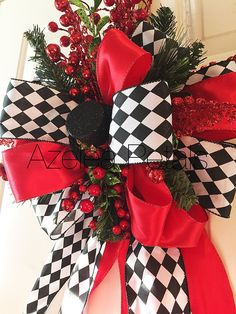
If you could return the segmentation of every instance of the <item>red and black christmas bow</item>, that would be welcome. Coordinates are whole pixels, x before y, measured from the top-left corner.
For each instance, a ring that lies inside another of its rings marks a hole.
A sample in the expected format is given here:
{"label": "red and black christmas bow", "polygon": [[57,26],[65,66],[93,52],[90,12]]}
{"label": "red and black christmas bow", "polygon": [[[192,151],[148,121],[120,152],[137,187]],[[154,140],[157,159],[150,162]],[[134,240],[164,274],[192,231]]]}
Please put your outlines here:
{"label": "red and black christmas bow", "polygon": [[[126,189],[127,201],[131,217],[132,240],[102,243],[93,236],[89,224],[98,213],[85,214],[79,210],[79,202],[70,214],[61,210],[60,203],[67,195],[69,186],[83,174],[83,166],[70,151],[66,122],[67,116],[73,111],[84,112],[82,106],[70,100],[63,94],[38,84],[12,80],[6,97],[0,127],[1,137],[15,139],[17,145],[3,153],[3,160],[9,182],[17,201],[34,198],[32,202],[42,227],[56,243],[30,295],[26,313],[45,313],[53,298],[69,278],[69,282],[61,310],[63,314],[82,313],[89,296],[104,278],[114,263],[118,258],[122,293],[122,314],[131,313],[196,313],[233,314],[235,310],[232,293],[223,267],[204,230],[207,217],[202,207],[224,216],[228,216],[235,193],[236,173],[235,169],[236,149],[231,145],[220,142],[235,137],[236,119],[232,119],[230,126],[220,122],[186,136],[180,135],[178,149],[172,149],[172,110],[178,103],[172,104],[167,82],[142,83],[151,65],[151,61],[165,41],[165,36],[146,22],[139,25],[131,41],[120,31],[112,30],[107,33],[100,46],[97,62],[97,77],[105,105],[96,107],[98,120],[91,123],[99,122],[95,129],[107,134],[108,126],[104,123],[104,115],[110,116],[111,110],[103,109],[113,103],[110,130],[110,147],[114,163],[130,163]],[[147,176],[141,163],[159,160],[165,161],[174,158],[186,171],[202,206],[194,205],[188,213],[178,207],[165,183],[154,184]],[[195,97],[205,98],[211,106],[211,100],[223,104],[229,100],[235,113],[235,93],[227,84],[227,80],[234,82],[236,78],[233,59],[194,73],[185,89]],[[83,141],[84,129],[72,128],[70,132],[74,145],[73,136]],[[88,139],[98,139],[97,146],[103,142],[94,131]],[[178,126],[178,108],[173,123]],[[194,119],[186,112],[185,120]],[[198,102],[192,102],[190,106],[198,106]],[[206,73],[212,73],[208,79]],[[195,84],[190,85],[193,79]],[[86,193],[83,198],[89,197]]]}

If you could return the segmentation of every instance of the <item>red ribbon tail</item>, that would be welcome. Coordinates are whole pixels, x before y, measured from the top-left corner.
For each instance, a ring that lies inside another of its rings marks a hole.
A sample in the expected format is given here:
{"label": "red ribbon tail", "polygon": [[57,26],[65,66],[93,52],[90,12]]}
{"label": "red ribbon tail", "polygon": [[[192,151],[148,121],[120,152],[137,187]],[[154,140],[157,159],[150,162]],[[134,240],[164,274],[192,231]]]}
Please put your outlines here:
{"label": "red ribbon tail", "polygon": [[233,294],[223,265],[213,245],[207,235],[206,231],[204,231],[197,246],[192,248],[185,248],[180,251],[182,251],[188,283],[189,294],[191,309],[193,314],[236,314],[236,308],[234,302]]}

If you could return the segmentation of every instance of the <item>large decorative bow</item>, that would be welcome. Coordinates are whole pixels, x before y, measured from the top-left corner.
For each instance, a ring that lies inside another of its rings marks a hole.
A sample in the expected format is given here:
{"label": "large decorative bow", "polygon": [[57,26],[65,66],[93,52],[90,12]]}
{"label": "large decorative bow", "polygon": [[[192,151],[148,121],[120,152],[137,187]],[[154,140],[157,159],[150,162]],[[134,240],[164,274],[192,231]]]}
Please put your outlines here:
{"label": "large decorative bow", "polygon": [[[233,146],[225,143],[212,143],[216,138],[215,134],[223,127],[218,125],[210,130],[204,138],[204,131],[198,139],[198,135],[180,137],[178,149],[173,151],[172,142],[172,127],[171,100],[167,82],[157,82],[141,85],[150,67],[152,57],[157,56],[166,39],[164,35],[145,22],[140,24],[134,33],[132,41],[128,40],[123,33],[115,30],[109,31],[103,40],[99,50],[97,69],[98,80],[104,101],[109,104],[114,101],[110,130],[111,140],[110,146],[116,163],[131,163],[127,183],[127,200],[131,216],[133,240],[125,240],[115,243],[100,243],[92,234],[88,223],[97,216],[96,212],[89,214],[82,213],[79,209],[79,202],[71,213],[64,212],[59,203],[67,197],[68,187],[83,174],[83,168],[70,152],[68,145],[68,136],[65,126],[67,114],[78,105],[63,94],[38,84],[12,80],[8,90],[2,115],[0,132],[3,138],[12,138],[17,140],[16,147],[4,152],[3,159],[9,181],[17,201],[33,198],[32,203],[42,227],[56,243],[31,293],[26,313],[44,313],[56,294],[70,277],[69,284],[61,309],[62,314],[82,312],[89,296],[104,278],[118,257],[122,288],[122,314],[128,313],[127,301],[131,313],[190,313],[190,306],[193,313],[233,314],[235,310],[231,291],[220,261],[204,230],[204,225],[207,218],[201,207],[196,204],[188,213],[178,208],[165,184],[154,185],[144,173],[143,166],[134,164],[157,160],[168,160],[175,156],[186,172],[193,185],[201,206],[224,217],[228,218],[235,193],[236,177],[235,163],[236,151]],[[200,96],[207,98],[208,86],[220,86],[222,81],[235,79],[234,61],[229,61],[205,69],[205,73],[211,73],[212,78],[202,81],[206,76],[201,71],[190,78],[186,88],[196,97]],[[235,121],[226,132],[222,140],[235,137]],[[218,99],[211,88],[210,98],[225,103],[226,99]],[[233,104],[235,96],[231,90],[226,93]],[[121,48],[126,58],[121,63]],[[200,303],[193,295],[199,294]],[[89,198],[86,194],[82,198]]]}

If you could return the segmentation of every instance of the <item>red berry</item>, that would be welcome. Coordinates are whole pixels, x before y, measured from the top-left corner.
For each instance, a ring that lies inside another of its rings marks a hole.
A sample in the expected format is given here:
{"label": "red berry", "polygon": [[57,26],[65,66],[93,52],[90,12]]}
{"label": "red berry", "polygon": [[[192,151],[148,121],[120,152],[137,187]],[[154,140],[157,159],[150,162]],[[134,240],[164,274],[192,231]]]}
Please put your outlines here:
{"label": "red berry", "polygon": [[69,90],[69,94],[73,97],[74,97],[78,96],[79,92],[79,89],[75,87],[74,87]]}
{"label": "red berry", "polygon": [[77,65],[79,61],[79,56],[78,52],[74,51],[72,51],[71,53],[70,51],[69,59],[69,63],[73,65]]}
{"label": "red berry", "polygon": [[73,190],[69,192],[69,198],[75,202],[75,203],[78,202],[79,198],[80,200],[80,196],[79,192],[75,191],[74,192]]}
{"label": "red berry", "polygon": [[64,199],[62,202],[61,207],[62,205],[62,209],[68,212],[70,212],[74,209],[75,205],[73,201],[69,199]]}
{"label": "red berry", "polygon": [[5,181],[7,181],[7,176],[5,170],[5,169],[2,163],[0,163],[0,177]]}
{"label": "red berry", "polygon": [[132,5],[138,4],[142,1],[140,0],[130,0],[130,1]]}
{"label": "red berry", "polygon": [[91,75],[90,71],[88,69],[84,69],[86,70],[83,70],[82,75],[83,78],[85,79],[89,79]]}
{"label": "red berry", "polygon": [[119,226],[115,226],[112,228],[112,232],[116,235],[120,235],[121,231],[121,227]]}
{"label": "red berry", "polygon": [[68,47],[70,44],[70,38],[67,36],[62,36],[60,39],[60,45],[63,47]]}
{"label": "red berry", "polygon": [[58,67],[59,65],[63,70],[65,68],[67,64],[66,61],[61,61],[58,63]]}
{"label": "red berry", "polygon": [[119,218],[124,218],[126,214],[126,211],[124,209],[120,208],[119,210],[118,208],[117,215]]}
{"label": "red berry", "polygon": [[117,10],[113,9],[110,11],[110,20],[115,23],[116,22],[118,22],[120,18],[119,13],[118,14]]}
{"label": "red berry", "polygon": [[60,47],[56,44],[50,44],[46,47],[46,51],[47,55],[51,61],[56,62],[58,62],[60,59]]}
{"label": "red berry", "polygon": [[101,16],[97,13],[96,12],[92,14],[90,18],[91,18],[92,21],[94,21],[94,24],[97,25],[101,18]]}
{"label": "red berry", "polygon": [[62,11],[62,12],[67,10],[69,6],[69,1],[67,0],[55,0],[55,1],[54,3],[57,10]]}
{"label": "red berry", "polygon": [[93,169],[92,172],[93,175],[95,179],[99,180],[103,179],[106,173],[106,172],[103,168],[99,167],[97,167]]}
{"label": "red berry", "polygon": [[101,216],[103,215],[103,208],[99,207],[101,208],[98,208],[98,215]]}
{"label": "red berry", "polygon": [[125,233],[124,231],[123,238],[126,239],[130,239],[130,232],[126,231]]}
{"label": "red berry", "polygon": [[120,224],[120,226],[123,232],[124,231],[128,231],[130,228],[130,223],[126,220],[121,220],[119,226]]}
{"label": "red berry", "polygon": [[117,198],[114,202],[114,206],[116,210],[117,210],[123,206],[124,204],[124,202],[122,200],[118,199]]}
{"label": "red berry", "polygon": [[89,213],[94,209],[94,205],[92,201],[88,199],[85,199],[80,202],[80,207],[81,211],[85,213]]}
{"label": "red berry", "polygon": [[130,216],[129,212],[126,212],[125,218],[126,220],[130,220]]}
{"label": "red berry", "polygon": [[89,224],[89,228],[91,228],[94,232],[97,228],[97,221],[96,220],[92,220]]}
{"label": "red berry", "polygon": [[127,177],[128,173],[128,167],[124,167],[121,172],[121,173],[123,177]]}
{"label": "red berry", "polygon": [[112,189],[116,191],[118,195],[119,194],[122,192],[122,185],[121,184],[117,184],[113,186],[112,185]]}
{"label": "red berry", "polygon": [[70,36],[70,40],[72,44],[79,44],[81,41],[82,37],[80,33],[74,33]]}
{"label": "red berry", "polygon": [[88,193],[92,196],[93,196],[97,197],[101,195],[101,187],[97,184],[93,184],[89,186],[88,189]]}
{"label": "red berry", "polygon": [[72,76],[74,74],[75,70],[73,66],[69,65],[67,65],[65,69],[65,73],[70,76]]}
{"label": "red berry", "polygon": [[139,9],[135,11],[134,14],[135,17],[137,21],[141,21],[145,20],[148,16],[147,12],[143,9]]}
{"label": "red berry", "polygon": [[52,22],[49,23],[48,26],[49,31],[53,32],[57,32],[58,28],[58,27],[57,23],[52,21]]}
{"label": "red berry", "polygon": [[104,0],[104,4],[107,6],[113,6],[115,4],[115,0]]}
{"label": "red berry", "polygon": [[61,16],[59,20],[62,26],[67,27],[71,25],[71,21],[68,15],[65,14]]}
{"label": "red berry", "polygon": [[83,94],[87,94],[90,90],[90,87],[86,85],[82,87],[81,90]]}
{"label": "red berry", "polygon": [[79,190],[81,193],[85,193],[87,191],[87,187],[84,185],[80,185]]}
{"label": "red berry", "polygon": [[82,185],[84,182],[84,178],[81,178],[77,180],[77,184],[80,185]]}

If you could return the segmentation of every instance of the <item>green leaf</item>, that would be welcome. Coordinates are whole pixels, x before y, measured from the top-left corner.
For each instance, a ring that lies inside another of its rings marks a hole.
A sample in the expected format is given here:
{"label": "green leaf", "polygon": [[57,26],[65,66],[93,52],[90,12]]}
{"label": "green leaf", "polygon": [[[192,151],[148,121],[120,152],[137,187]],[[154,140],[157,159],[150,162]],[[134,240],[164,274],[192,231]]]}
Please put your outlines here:
{"label": "green leaf", "polygon": [[89,9],[80,1],[82,0],[70,0],[69,2],[74,5],[75,5],[80,8],[86,11],[87,10]]}
{"label": "green leaf", "polygon": [[121,169],[119,165],[113,165],[109,170],[110,172],[117,173],[121,173]]}
{"label": "green leaf", "polygon": [[97,25],[97,33],[99,33],[104,26],[110,21],[110,17],[108,16],[104,16],[104,18],[103,16]]}
{"label": "green leaf", "polygon": [[102,1],[103,0],[94,0],[94,11],[98,8]]}
{"label": "green leaf", "polygon": [[109,198],[113,198],[119,196],[115,190],[111,189],[112,190],[109,190],[107,195],[108,195]]}
{"label": "green leaf", "polygon": [[112,174],[108,173],[107,173],[105,177],[105,182],[108,186],[112,186],[121,182],[119,178],[116,176]]}
{"label": "green leaf", "polygon": [[91,25],[90,21],[85,9],[83,8],[78,8],[77,13],[79,16],[81,20],[84,24],[91,32],[93,31]]}

